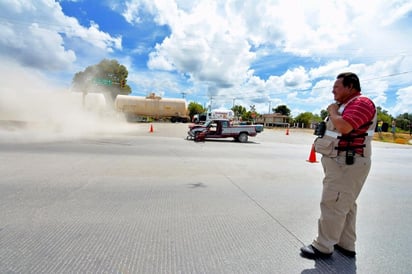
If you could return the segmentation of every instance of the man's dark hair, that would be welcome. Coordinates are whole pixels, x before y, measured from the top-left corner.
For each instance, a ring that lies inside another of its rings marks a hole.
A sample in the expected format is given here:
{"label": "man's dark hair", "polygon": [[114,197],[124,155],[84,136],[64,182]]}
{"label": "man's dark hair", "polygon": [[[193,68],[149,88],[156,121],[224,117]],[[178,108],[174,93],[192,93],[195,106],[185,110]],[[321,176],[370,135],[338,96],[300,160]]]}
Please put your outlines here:
{"label": "man's dark hair", "polygon": [[360,82],[358,77],[355,73],[349,72],[345,72],[339,74],[336,79],[343,78],[343,80],[342,82],[344,87],[351,87],[356,90],[359,91],[361,91]]}

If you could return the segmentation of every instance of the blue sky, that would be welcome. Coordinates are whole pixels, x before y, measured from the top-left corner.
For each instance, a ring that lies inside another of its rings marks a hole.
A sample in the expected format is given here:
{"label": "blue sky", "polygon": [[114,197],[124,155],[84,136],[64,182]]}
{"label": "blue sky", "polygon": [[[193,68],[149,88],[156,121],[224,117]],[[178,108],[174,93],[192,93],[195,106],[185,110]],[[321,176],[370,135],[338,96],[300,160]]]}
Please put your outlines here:
{"label": "blue sky", "polygon": [[[297,0],[240,0],[236,1],[202,0],[137,0],[133,1],[97,0],[26,1],[20,0],[0,0],[0,54],[2,59],[1,70],[5,82],[0,90],[3,94],[27,89],[64,91],[69,89],[74,74],[105,59],[116,59],[129,70],[128,84],[132,87],[132,95],[145,96],[152,91],[166,98],[186,98],[187,102],[195,101],[207,107],[211,102],[213,108],[230,108],[233,104],[242,105],[248,109],[253,104],[259,113],[268,113],[270,108],[287,104],[294,116],[306,111],[318,113],[332,101],[331,89],[336,75],[344,71],[353,71],[359,75],[364,94],[372,98],[376,104],[395,116],[405,112],[412,113],[412,2],[397,0],[392,1],[380,0],[364,3],[359,1]],[[17,72],[29,81],[22,81],[15,76]]]}

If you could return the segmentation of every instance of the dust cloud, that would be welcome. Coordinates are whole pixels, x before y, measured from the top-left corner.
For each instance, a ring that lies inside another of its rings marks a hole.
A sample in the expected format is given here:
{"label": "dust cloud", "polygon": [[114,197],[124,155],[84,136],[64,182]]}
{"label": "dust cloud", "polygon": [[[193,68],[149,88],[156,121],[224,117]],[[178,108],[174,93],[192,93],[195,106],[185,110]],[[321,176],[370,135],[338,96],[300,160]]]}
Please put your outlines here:
{"label": "dust cloud", "polygon": [[21,142],[30,142],[64,140],[78,138],[91,138],[109,136],[120,133],[129,133],[137,130],[135,125],[126,122],[123,115],[115,111],[112,106],[112,102],[108,102],[102,93],[89,93],[84,98],[82,93],[72,92],[67,88],[62,88],[54,85],[42,75],[24,68],[1,66],[0,72],[4,80],[0,90],[0,141]]}

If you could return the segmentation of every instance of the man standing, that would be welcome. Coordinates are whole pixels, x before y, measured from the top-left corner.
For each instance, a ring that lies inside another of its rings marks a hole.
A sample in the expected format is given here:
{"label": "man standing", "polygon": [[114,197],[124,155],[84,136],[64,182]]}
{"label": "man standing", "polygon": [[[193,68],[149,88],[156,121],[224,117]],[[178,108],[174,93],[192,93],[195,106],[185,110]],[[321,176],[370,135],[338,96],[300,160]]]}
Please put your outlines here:
{"label": "man standing", "polygon": [[361,96],[361,89],[358,76],[350,72],[338,74],[333,87],[333,92],[336,103],[329,105],[327,109],[329,115],[326,122],[326,127],[323,133],[315,133],[319,136],[315,141],[315,150],[323,155],[321,160],[325,175],[323,181],[323,190],[320,205],[321,215],[318,221],[318,235],[312,244],[301,248],[301,256],[307,258],[314,259],[331,256],[335,249],[350,257],[355,257],[356,225],[357,206],[356,201],[367,177],[371,166],[371,143],[376,123],[376,109],[374,103],[368,98]]}
{"label": "man standing", "polygon": [[379,137],[382,138],[382,131],[383,121],[381,120],[379,120],[377,125],[377,129]]}
{"label": "man standing", "polygon": [[394,140],[396,137],[396,120],[393,120],[391,126],[391,130]]}

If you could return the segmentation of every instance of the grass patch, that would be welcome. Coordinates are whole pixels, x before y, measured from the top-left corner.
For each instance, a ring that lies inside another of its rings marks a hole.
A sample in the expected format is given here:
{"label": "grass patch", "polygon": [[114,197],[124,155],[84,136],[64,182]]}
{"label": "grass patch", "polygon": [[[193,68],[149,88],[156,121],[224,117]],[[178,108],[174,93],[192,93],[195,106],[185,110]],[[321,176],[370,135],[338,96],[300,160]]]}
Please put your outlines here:
{"label": "grass patch", "polygon": [[396,133],[394,137],[392,134],[393,133],[386,132],[382,132],[380,136],[378,133],[375,133],[374,135],[373,140],[378,141],[391,143],[404,144],[409,145],[411,144],[410,139],[411,141],[411,137],[409,133]]}

